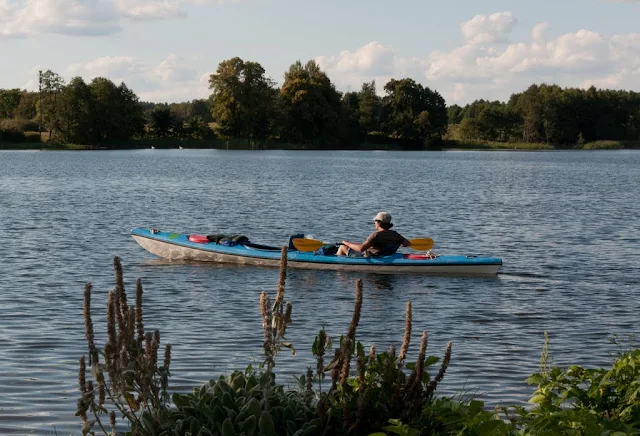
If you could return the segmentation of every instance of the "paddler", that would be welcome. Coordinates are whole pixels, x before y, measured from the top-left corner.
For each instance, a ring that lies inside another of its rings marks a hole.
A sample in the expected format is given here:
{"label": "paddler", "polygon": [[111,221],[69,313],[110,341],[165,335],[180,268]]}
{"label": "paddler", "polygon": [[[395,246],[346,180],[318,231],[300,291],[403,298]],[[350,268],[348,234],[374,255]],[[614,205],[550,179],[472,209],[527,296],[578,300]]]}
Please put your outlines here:
{"label": "paddler", "polygon": [[394,226],[391,222],[392,216],[386,212],[379,212],[373,219],[376,230],[361,244],[351,242],[345,240],[339,248],[336,254],[340,256],[359,257],[366,257],[385,256],[395,254],[400,246],[410,247],[411,243],[399,233],[390,229]]}

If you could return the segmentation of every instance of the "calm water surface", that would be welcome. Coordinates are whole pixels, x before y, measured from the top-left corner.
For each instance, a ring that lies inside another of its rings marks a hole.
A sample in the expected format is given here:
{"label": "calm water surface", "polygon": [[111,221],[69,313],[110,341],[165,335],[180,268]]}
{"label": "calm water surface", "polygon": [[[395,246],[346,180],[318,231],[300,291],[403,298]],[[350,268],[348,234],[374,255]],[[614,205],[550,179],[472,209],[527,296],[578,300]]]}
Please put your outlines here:
{"label": "calm water surface", "polygon": [[505,264],[498,278],[465,278],[302,271],[289,271],[286,297],[293,302],[294,321],[288,335],[299,351],[297,358],[284,354],[276,361],[280,380],[287,383],[313,363],[309,348],[319,327],[335,337],[346,331],[350,320],[356,279],[363,278],[365,298],[358,340],[381,349],[401,344],[405,301],[413,301],[414,343],[423,329],[429,331],[429,354],[441,356],[448,341],[454,342],[452,363],[439,391],[443,394],[475,392],[490,405],[527,401],[531,390],[523,380],[537,369],[545,329],[551,334],[551,353],[556,364],[607,365],[617,348],[607,340],[614,333],[621,337],[639,333],[640,203],[640,151],[507,153],[503,152],[246,152],[175,150],[145,150],[120,152],[0,152],[0,232],[0,434],[80,434],[79,420],[74,415],[77,397],[77,361],[86,352],[82,314],[83,285],[90,280],[94,286],[92,311],[99,344],[104,344],[106,295],[113,286],[112,256],[121,256],[130,295],[137,277],[143,279],[146,328],[161,330],[162,342],[173,344],[171,390],[184,392],[208,380],[261,359],[260,291],[275,291],[277,269],[165,262],[142,250],[129,235],[131,227],[152,226],[171,231],[207,233],[243,233],[256,242],[282,245],[293,232],[302,231],[328,241],[363,240],[373,229],[371,218],[381,209],[392,213],[397,229],[408,237],[432,237],[436,242],[434,251],[443,254],[499,255]]}

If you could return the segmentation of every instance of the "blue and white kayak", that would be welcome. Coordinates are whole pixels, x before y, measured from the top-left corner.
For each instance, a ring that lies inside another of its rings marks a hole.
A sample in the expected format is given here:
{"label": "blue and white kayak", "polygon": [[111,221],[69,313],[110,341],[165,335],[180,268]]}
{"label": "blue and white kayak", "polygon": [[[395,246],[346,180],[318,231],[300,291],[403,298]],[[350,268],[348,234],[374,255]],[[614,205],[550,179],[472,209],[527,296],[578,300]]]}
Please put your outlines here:
{"label": "blue and white kayak", "polygon": [[[497,274],[502,265],[502,259],[498,258],[457,255],[420,256],[397,253],[393,255],[380,257],[349,257],[318,254],[314,252],[306,252],[290,249],[288,253],[288,266],[294,268],[325,270],[352,271],[376,273],[424,273],[452,275],[474,275],[491,276]],[[206,237],[196,238],[191,235],[166,232],[144,228],[134,228],[130,233],[137,243],[151,253],[170,260],[189,260],[236,264],[279,267],[281,248],[248,242],[230,246],[224,244],[206,241]]]}

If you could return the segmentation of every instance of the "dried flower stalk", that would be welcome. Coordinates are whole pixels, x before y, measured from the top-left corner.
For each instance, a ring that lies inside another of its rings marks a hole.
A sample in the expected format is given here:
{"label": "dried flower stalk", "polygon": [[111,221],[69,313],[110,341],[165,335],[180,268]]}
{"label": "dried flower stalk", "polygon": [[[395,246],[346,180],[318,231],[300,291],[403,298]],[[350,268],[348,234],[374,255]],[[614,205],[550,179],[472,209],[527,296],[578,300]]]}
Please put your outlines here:
{"label": "dried flower stalk", "polygon": [[412,307],[411,302],[407,302],[406,306],[405,323],[405,329],[404,334],[403,341],[398,359],[398,364],[402,365],[405,359],[410,343],[412,324]]}

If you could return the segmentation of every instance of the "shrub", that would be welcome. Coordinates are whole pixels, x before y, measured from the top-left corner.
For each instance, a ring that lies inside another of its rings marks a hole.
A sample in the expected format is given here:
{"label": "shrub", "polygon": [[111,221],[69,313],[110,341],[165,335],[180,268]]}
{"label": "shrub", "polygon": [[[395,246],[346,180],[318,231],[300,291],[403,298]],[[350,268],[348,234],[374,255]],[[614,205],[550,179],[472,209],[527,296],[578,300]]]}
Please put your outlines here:
{"label": "shrub", "polygon": [[[80,360],[80,395],[77,414],[83,422],[83,433],[88,434],[97,424],[106,435],[106,427],[102,417],[108,414],[113,432],[116,426],[116,412],[107,410],[107,403],[112,403],[131,426],[131,434],[258,434],[267,435],[362,434],[382,430],[392,418],[397,425],[419,423],[425,406],[433,402],[437,385],[443,378],[451,356],[450,342],[438,373],[432,378],[426,369],[438,362],[438,358],[426,355],[427,333],[423,332],[417,361],[405,365],[411,335],[412,319],[411,304],[407,303],[404,339],[398,355],[394,347],[383,353],[376,353],[373,346],[365,356],[364,346],[355,339],[362,306],[362,280],[357,281],[354,311],[347,333],[341,337],[331,362],[326,366],[324,356],[332,347],[332,342],[322,328],[316,338],[312,348],[316,361],[316,372],[309,369],[299,380],[299,389],[286,390],[275,382],[274,370],[277,354],[286,349],[296,354],[294,349],[284,336],[291,321],[292,305],[284,302],[287,250],[285,245],[282,250],[280,275],[273,306],[267,293],[262,293],[260,300],[264,334],[264,361],[256,371],[250,367],[243,373],[237,372],[204,385],[187,395],[174,394],[172,408],[167,393],[170,357],[170,345],[166,348],[164,365],[159,364],[157,354],[160,344],[160,333],[144,333],[142,321],[142,285],[138,279],[135,307],[128,307],[119,258],[115,257],[116,288],[109,294],[107,308],[107,342],[101,351],[95,345],[90,309],[91,284],[85,286],[85,327],[90,367],[95,383],[86,380],[86,363],[84,355]],[[322,382],[328,373],[331,380],[329,389],[322,390]],[[355,358],[355,372],[351,369]]]}
{"label": "shrub", "polygon": [[24,142],[32,143],[36,143],[41,142],[41,134],[38,132],[33,132],[29,131],[24,133]]}
{"label": "shrub", "polygon": [[[277,355],[286,349],[296,352],[285,336],[292,314],[292,303],[284,303],[287,249],[283,246],[279,281],[273,305],[265,292],[260,298],[264,338],[264,360],[258,368],[249,367],[209,382],[187,394],[167,394],[171,348],[167,344],[163,363],[157,362],[161,334],[144,332],[142,317],[142,284],[137,282],[135,307],[128,306],[119,258],[115,257],[116,287],[109,294],[107,306],[107,342],[102,350],[95,346],[90,309],[91,284],[85,286],[85,328],[88,347],[88,365],[95,382],[86,380],[87,363],[84,355],[80,360],[79,383],[81,395],[76,415],[83,421],[83,434],[93,433],[96,426],[108,435],[103,419],[108,415],[113,435],[116,427],[116,410],[129,425],[132,435],[315,435],[494,435],[623,435],[640,434],[640,350],[621,352],[611,369],[553,368],[549,355],[549,339],[546,333],[539,372],[529,377],[528,382],[537,386],[530,402],[536,406],[530,410],[520,406],[499,407],[493,412],[486,410],[483,402],[470,398],[436,397],[437,386],[444,376],[451,358],[452,344],[448,344],[437,373],[432,377],[428,369],[439,362],[439,358],[427,355],[427,333],[423,332],[416,362],[406,362],[412,330],[412,306],[407,302],[403,341],[398,353],[394,346],[379,354],[372,345],[367,353],[356,337],[362,306],[362,280],[357,281],[353,316],[346,333],[335,343],[322,328],[311,345],[316,364],[299,378],[299,387],[287,389],[277,384],[274,371]],[[327,365],[324,357],[333,349],[333,357]],[[108,403],[116,409],[109,412]]]}
{"label": "shrub", "polygon": [[30,131],[33,132],[37,132],[39,128],[38,122],[29,120],[19,119],[4,119],[0,121],[0,130],[10,130],[20,132],[26,132]]}
{"label": "shrub", "polygon": [[[88,363],[82,355],[79,366],[79,386],[81,394],[76,414],[83,422],[82,435],[93,433],[95,424],[107,435],[106,424],[103,420],[105,416],[109,416],[109,423],[114,434],[116,426],[116,410],[129,422],[133,434],[157,434],[165,421],[170,401],[167,391],[171,353],[171,345],[165,346],[164,361],[158,363],[158,353],[160,346],[160,333],[156,330],[153,334],[144,331],[142,305],[142,284],[139,279],[136,284],[136,297],[135,306],[128,306],[121,265],[119,258],[115,256],[114,263],[116,278],[116,288],[109,293],[107,303],[107,342],[101,351],[94,342],[94,334],[90,308],[91,284],[85,285],[84,302],[85,336],[88,346]],[[90,368],[94,381],[86,380],[87,363]],[[116,409],[109,411],[108,405],[112,405]]]}
{"label": "shrub", "polygon": [[15,130],[11,130],[0,128],[0,140],[12,142],[23,142],[25,138],[25,137],[24,133]]}
{"label": "shrub", "polygon": [[529,401],[537,406],[529,411],[516,407],[514,418],[519,426],[527,430],[527,434],[543,435],[564,434],[616,434],[623,435],[640,433],[640,350],[625,351],[620,354],[610,369],[599,368],[589,369],[574,365],[567,368],[553,367],[549,364],[549,337],[545,331],[545,340],[541,360],[540,371],[529,378],[527,383],[538,386]]}

